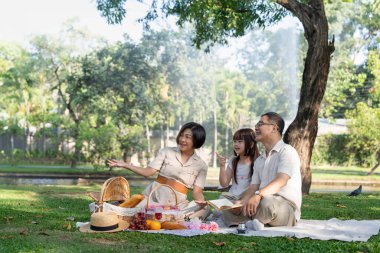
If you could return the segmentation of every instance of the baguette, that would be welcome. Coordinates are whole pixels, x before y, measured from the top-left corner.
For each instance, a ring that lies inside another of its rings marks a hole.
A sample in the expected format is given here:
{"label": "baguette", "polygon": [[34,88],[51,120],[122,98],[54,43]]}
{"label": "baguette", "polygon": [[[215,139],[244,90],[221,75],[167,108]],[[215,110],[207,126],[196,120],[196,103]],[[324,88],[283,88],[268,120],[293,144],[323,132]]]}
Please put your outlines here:
{"label": "baguette", "polygon": [[178,222],[174,222],[166,221],[162,223],[161,222],[161,227],[162,229],[175,230],[181,230],[186,229],[188,228],[184,225]]}
{"label": "baguette", "polygon": [[144,199],[144,195],[142,194],[135,194],[131,196],[131,198],[125,201],[118,206],[122,207],[127,208],[132,208],[136,206]]}

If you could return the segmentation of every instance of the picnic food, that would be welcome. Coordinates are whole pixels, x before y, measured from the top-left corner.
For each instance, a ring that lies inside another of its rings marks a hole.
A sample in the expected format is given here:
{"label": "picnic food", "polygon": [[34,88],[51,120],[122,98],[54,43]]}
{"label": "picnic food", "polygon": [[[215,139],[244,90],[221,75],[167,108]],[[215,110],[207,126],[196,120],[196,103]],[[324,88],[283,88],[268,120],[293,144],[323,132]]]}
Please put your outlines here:
{"label": "picnic food", "polygon": [[186,229],[188,228],[184,225],[178,222],[176,222],[166,221],[162,223],[161,226],[162,229],[174,230],[181,229]]}
{"label": "picnic food", "polygon": [[147,226],[149,227],[152,221],[153,220],[147,219],[146,222]]}
{"label": "picnic food", "polygon": [[[178,206],[178,201],[177,196],[174,190],[171,186],[163,184],[161,185],[156,186],[158,187],[153,188],[147,198],[146,205],[146,218],[150,220],[159,220],[160,222],[169,221],[183,221],[184,219],[184,215],[180,210]],[[169,203],[164,205],[158,204],[150,205],[151,197],[154,192],[161,187],[165,187],[169,188],[172,192],[172,196],[174,197],[175,204],[171,204]]]}
{"label": "picnic food", "polygon": [[131,198],[125,201],[118,206],[126,208],[132,208],[136,206],[138,204],[144,199],[144,195],[142,194],[133,194]]}
{"label": "picnic food", "polygon": [[163,227],[161,227],[161,223],[157,221],[151,221],[150,226],[149,224],[149,229],[152,230],[159,230]]}
{"label": "picnic food", "polygon": [[148,226],[146,220],[145,215],[140,215],[142,214],[138,213],[132,219],[130,223],[129,229],[134,230],[148,230],[149,227]]}

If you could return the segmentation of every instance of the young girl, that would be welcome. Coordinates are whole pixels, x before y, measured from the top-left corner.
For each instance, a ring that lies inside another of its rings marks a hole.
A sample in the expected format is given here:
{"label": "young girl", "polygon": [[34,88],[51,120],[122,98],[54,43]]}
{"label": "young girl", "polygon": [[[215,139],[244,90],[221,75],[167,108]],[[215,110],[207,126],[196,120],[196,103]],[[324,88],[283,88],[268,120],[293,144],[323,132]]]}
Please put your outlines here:
{"label": "young girl", "polygon": [[259,155],[259,153],[255,139],[255,135],[254,131],[250,128],[242,128],[235,132],[233,138],[233,142],[234,156],[231,157],[228,162],[227,169],[226,166],[226,158],[216,153],[219,159],[220,167],[219,182],[222,187],[228,187],[232,180],[232,185],[227,194],[224,193],[220,196],[227,198],[231,200],[235,200],[239,199],[240,195],[247,189],[250,184],[253,171],[253,166],[254,162]]}

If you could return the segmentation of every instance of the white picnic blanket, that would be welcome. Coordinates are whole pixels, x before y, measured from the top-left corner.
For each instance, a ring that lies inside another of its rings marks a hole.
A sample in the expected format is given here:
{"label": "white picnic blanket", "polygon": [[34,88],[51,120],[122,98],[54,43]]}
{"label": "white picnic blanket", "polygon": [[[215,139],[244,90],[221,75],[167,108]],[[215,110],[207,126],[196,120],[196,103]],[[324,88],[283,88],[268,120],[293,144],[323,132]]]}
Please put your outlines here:
{"label": "white picnic blanket", "polygon": [[[372,236],[379,233],[380,225],[380,220],[341,220],[334,218],[327,220],[305,220],[301,219],[295,227],[266,227],[260,231],[247,230],[246,234],[238,234],[238,235],[246,236],[280,237],[281,236],[301,238],[308,238],[320,240],[360,241],[365,242]],[[218,222],[220,226],[218,231],[213,232],[198,230],[170,230],[148,231],[143,232],[154,233],[169,234],[181,236],[191,236],[202,235],[210,233],[233,234],[237,234],[237,229],[224,227]]]}

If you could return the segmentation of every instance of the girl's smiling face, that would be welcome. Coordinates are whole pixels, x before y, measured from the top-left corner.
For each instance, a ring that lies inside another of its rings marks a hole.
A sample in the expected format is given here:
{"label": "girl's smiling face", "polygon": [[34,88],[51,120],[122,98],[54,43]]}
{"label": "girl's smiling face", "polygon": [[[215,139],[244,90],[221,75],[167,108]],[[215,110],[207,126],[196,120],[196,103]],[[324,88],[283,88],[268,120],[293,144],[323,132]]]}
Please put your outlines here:
{"label": "girl's smiling face", "polygon": [[234,150],[238,156],[244,156],[246,152],[245,143],[246,142],[242,139],[238,140],[233,140],[233,146]]}

